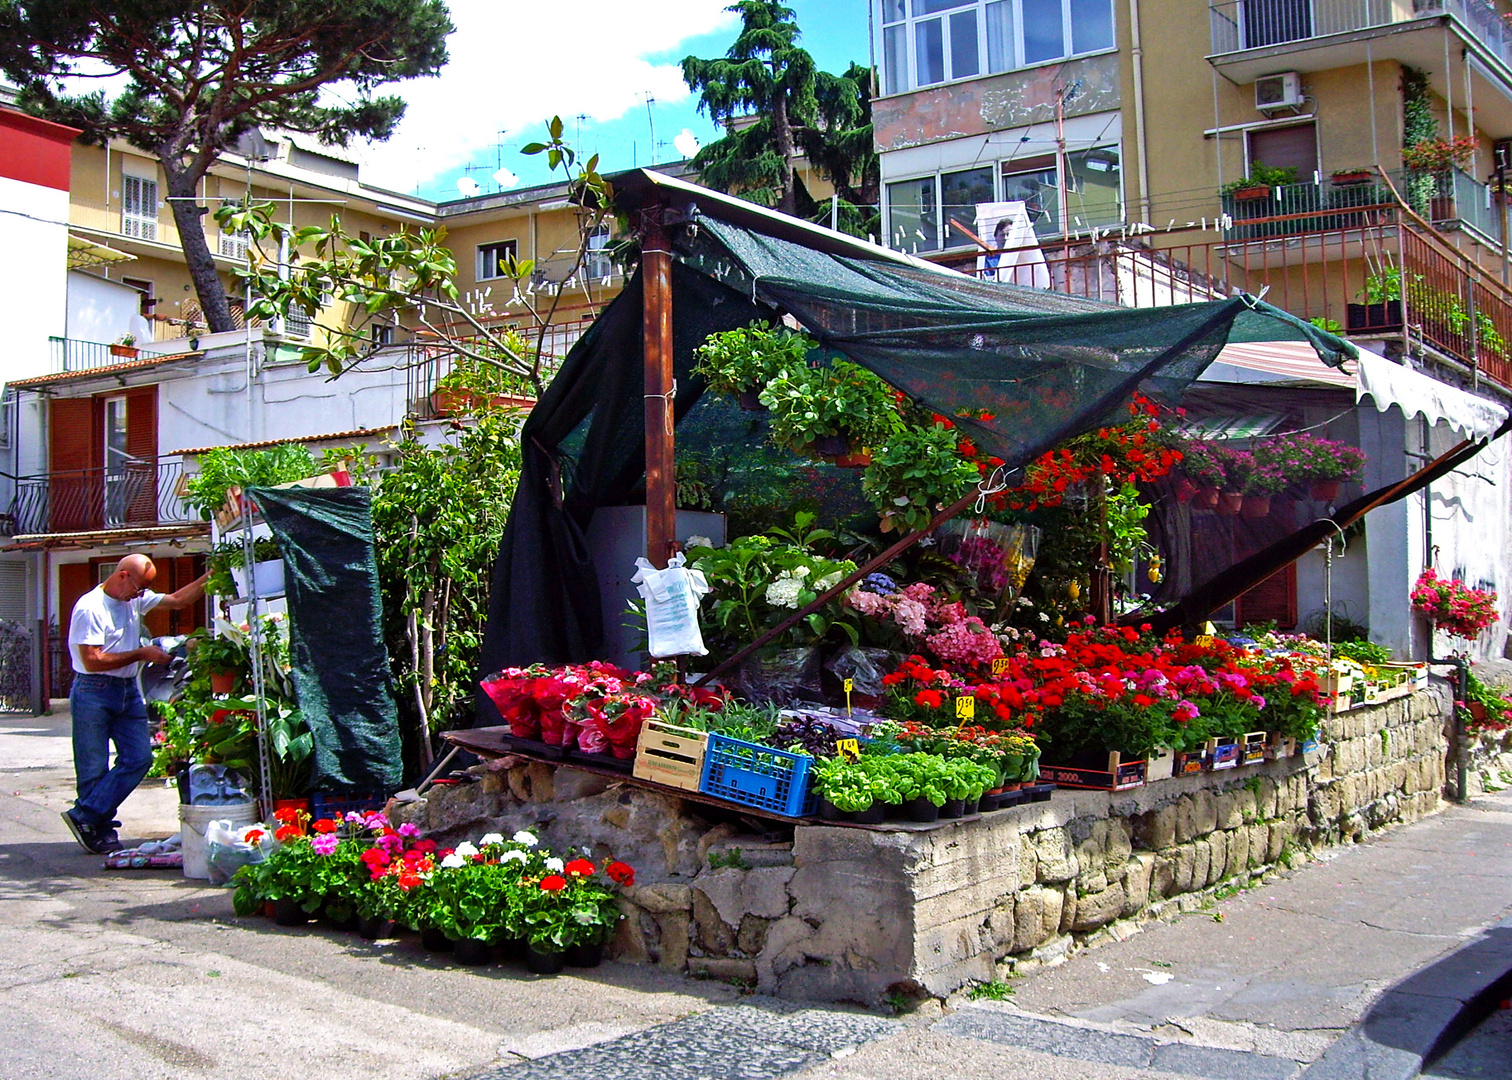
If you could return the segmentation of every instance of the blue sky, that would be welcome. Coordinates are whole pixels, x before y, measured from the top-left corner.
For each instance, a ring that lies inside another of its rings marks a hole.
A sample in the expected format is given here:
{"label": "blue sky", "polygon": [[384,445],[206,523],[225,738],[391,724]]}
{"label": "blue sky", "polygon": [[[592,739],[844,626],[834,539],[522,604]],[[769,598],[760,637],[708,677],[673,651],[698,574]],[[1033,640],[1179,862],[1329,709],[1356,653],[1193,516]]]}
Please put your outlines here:
{"label": "blue sky", "polygon": [[[620,0],[572,0],[556,6],[510,0],[452,0],[453,21],[459,26],[449,44],[452,61],[438,79],[395,87],[411,105],[396,137],[365,152],[364,180],[437,200],[459,198],[458,179],[471,178],[484,193],[500,190],[493,176],[502,165],[524,186],[550,181],[544,158],[521,155],[520,146],[541,139],[545,120],[554,112],[563,115],[568,139],[588,153],[600,153],[605,171],[677,159],[673,140],[686,128],[702,143],[718,135],[682,82],[677,65],[685,55],[722,56],[735,38],[738,21],[722,10],[728,0],[663,0],[655,6],[626,5]],[[840,73],[852,60],[867,63],[869,55],[866,0],[788,0],[802,31],[802,42],[822,69]],[[500,39],[544,43],[523,54],[495,48]],[[585,60],[564,61],[557,53],[569,47],[577,57],[600,57],[597,65]],[[657,151],[650,146],[653,122]]]}

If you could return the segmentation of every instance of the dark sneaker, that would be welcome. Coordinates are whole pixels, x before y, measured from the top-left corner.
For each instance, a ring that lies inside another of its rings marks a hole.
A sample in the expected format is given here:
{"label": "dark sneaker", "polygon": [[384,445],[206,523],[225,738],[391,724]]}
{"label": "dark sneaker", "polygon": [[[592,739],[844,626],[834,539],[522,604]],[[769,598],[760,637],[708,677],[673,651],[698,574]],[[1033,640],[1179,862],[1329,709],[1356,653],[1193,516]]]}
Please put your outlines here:
{"label": "dark sneaker", "polygon": [[124,845],[114,828],[97,832],[93,849],[96,853],[109,854],[123,849]]}
{"label": "dark sneaker", "polygon": [[64,811],[61,816],[77,842],[87,851],[94,854],[106,854],[121,847],[119,840],[115,838],[113,848],[94,827],[81,823],[68,811]]}

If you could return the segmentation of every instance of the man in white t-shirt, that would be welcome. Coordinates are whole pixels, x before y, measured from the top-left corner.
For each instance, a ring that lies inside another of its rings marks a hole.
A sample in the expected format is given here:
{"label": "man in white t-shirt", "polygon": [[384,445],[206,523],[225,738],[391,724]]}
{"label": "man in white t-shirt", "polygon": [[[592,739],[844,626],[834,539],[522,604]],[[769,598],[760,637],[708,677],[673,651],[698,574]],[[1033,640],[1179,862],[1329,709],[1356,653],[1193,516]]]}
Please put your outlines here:
{"label": "man in white t-shirt", "polygon": [[[148,772],[152,759],[147,713],[135,676],[141,663],[168,663],[168,654],[152,644],[142,645],[142,618],[153,609],[184,610],[202,598],[207,574],[169,595],[147,590],[157,571],[151,559],[137,553],[122,558],[109,578],[78,600],[73,609],[68,639],[74,673],[70,702],[78,799],[62,817],[77,841],[90,853],[107,853],[122,847],[116,833],[115,811]],[[110,743],[115,744],[116,758],[113,768],[109,761]]]}

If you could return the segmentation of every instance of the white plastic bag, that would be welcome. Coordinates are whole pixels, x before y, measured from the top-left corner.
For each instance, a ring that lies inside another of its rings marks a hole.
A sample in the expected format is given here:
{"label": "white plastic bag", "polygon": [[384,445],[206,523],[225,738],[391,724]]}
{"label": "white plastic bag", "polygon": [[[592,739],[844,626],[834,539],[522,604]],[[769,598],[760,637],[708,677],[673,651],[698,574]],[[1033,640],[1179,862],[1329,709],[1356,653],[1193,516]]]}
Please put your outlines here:
{"label": "white plastic bag", "polygon": [[206,865],[209,883],[218,886],[228,885],[233,875],[243,866],[255,864],[264,860],[265,853],[262,845],[248,841],[245,834],[254,829],[267,833],[266,826],[238,824],[228,820],[213,820],[206,825]]}
{"label": "white plastic bag", "polygon": [[685,655],[703,656],[707,654],[698,620],[699,600],[711,590],[703,573],[686,567],[684,556],[678,553],[670,559],[667,568],[658,570],[643,557],[636,560],[637,572],[632,579],[645,602],[649,653],[657,658]]}

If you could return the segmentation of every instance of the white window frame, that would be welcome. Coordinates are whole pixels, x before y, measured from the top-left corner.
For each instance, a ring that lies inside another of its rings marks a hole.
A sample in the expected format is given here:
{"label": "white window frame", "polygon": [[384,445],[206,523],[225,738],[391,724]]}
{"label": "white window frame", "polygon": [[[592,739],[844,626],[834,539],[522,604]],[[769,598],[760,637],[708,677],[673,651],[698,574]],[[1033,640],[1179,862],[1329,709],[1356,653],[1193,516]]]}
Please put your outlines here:
{"label": "white window frame", "polygon": [[510,255],[518,260],[518,239],[510,238],[477,245],[476,252],[475,281],[497,280],[506,276],[501,273],[485,273],[491,262],[498,261],[489,259],[486,253],[501,248],[507,249]]}
{"label": "white window frame", "polygon": [[[1067,50],[1060,55],[1028,62],[1024,61],[1024,25],[1022,0],[1010,0],[1012,13],[1012,29],[1006,66],[992,71],[988,52],[987,7],[995,0],[970,0],[957,6],[921,15],[913,15],[914,0],[901,0],[905,12],[901,19],[888,20],[887,9],[894,0],[873,0],[877,5],[877,53],[883,66],[882,81],[885,96],[1023,69],[1062,62],[1070,58],[1117,52],[1117,5],[1108,0],[1113,36],[1111,45],[1078,52],[1073,49],[1071,0],[1061,0],[1063,40]],[[957,77],[949,70],[952,60],[950,15],[972,8],[976,15],[978,71]],[[918,67],[917,28],[919,23],[941,19],[945,77],[941,81],[920,84],[916,79]],[[886,47],[886,33],[888,28],[905,25],[907,68],[900,80],[886,67],[890,63]]]}
{"label": "white window frame", "polygon": [[249,245],[249,236],[243,232],[230,232],[222,230],[219,235],[218,244],[218,252],[220,256],[239,262],[246,262]]}
{"label": "white window frame", "polygon": [[603,225],[586,238],[585,267],[585,274],[589,279],[598,280],[611,276],[614,272],[614,265],[607,252],[612,239],[611,228],[607,225]]}
{"label": "white window frame", "polygon": [[123,236],[152,241],[157,240],[158,210],[158,182],[156,178],[123,172],[121,183],[121,232]]}

